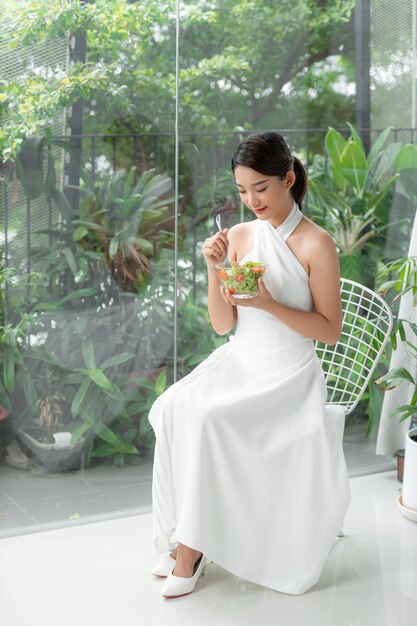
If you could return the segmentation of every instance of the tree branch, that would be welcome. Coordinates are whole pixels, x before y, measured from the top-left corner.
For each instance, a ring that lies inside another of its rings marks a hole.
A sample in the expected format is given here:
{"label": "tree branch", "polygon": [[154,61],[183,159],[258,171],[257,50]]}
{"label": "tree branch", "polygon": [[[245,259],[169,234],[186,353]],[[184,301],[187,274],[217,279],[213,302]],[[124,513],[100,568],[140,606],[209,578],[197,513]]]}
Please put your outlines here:
{"label": "tree branch", "polygon": [[258,108],[257,115],[258,119],[264,116],[266,112],[268,112],[278,96],[279,96],[283,86],[295,75],[294,68],[305,45],[308,38],[312,32],[312,28],[298,34],[290,51],[287,57],[287,61],[279,77],[274,84],[272,92],[269,94]]}

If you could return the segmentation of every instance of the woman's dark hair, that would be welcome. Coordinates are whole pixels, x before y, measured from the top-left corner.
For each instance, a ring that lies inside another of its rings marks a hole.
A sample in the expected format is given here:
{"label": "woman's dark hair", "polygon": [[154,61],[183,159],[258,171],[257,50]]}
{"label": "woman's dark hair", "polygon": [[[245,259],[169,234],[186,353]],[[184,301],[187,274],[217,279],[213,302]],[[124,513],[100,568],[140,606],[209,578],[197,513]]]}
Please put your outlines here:
{"label": "woman's dark hair", "polygon": [[291,188],[291,194],[301,210],[302,206],[302,200],[307,190],[307,174],[300,160],[292,155],[289,147],[283,137],[279,133],[272,131],[265,131],[251,134],[241,141],[234,153],[231,162],[232,172],[239,165],[245,166],[253,169],[262,174],[270,176],[277,176],[282,179],[284,179],[288,171],[294,171],[295,175],[295,181]]}

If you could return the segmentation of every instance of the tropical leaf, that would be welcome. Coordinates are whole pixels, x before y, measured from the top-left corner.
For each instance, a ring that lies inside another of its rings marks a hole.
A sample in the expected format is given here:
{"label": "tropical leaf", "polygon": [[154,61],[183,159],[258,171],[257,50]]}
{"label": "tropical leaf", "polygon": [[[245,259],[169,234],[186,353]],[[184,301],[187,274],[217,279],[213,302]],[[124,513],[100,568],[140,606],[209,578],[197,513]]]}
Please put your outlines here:
{"label": "tropical leaf", "polygon": [[74,397],[71,406],[71,413],[73,417],[75,417],[80,414],[80,408],[83,401],[85,397],[89,387],[92,381],[88,380],[83,380]]}
{"label": "tropical leaf", "polygon": [[166,375],[166,369],[164,369],[159,375],[155,383],[155,389],[157,396],[161,395],[165,389],[166,385],[167,376]]}
{"label": "tropical leaf", "polygon": [[340,159],[340,172],[354,188],[359,198],[361,198],[363,194],[366,182],[368,169],[365,152],[356,142],[349,140],[342,152]]}
{"label": "tropical leaf", "polygon": [[86,338],[82,343],[82,348],[84,360],[85,364],[88,369],[92,370],[96,368],[96,362],[94,352],[93,342],[92,342],[91,338]]}
{"label": "tropical leaf", "polygon": [[75,445],[80,438],[89,430],[92,428],[93,421],[83,421],[80,425],[73,429],[72,434],[71,441],[71,445]]}
{"label": "tropical leaf", "polygon": [[374,168],[375,164],[380,157],[382,152],[383,147],[385,144],[391,132],[393,127],[389,126],[382,131],[373,143],[368,155],[368,165],[370,172]]}
{"label": "tropical leaf", "polygon": [[115,355],[106,360],[100,365],[100,369],[104,370],[110,367],[117,365],[119,365],[137,356],[133,353],[129,352],[126,352],[121,354]]}
{"label": "tropical leaf", "polygon": [[340,163],[341,155],[347,143],[343,136],[337,131],[330,126],[325,138],[325,147],[330,159],[331,163],[332,174],[335,184],[344,192],[346,188],[346,181],[340,171]]}

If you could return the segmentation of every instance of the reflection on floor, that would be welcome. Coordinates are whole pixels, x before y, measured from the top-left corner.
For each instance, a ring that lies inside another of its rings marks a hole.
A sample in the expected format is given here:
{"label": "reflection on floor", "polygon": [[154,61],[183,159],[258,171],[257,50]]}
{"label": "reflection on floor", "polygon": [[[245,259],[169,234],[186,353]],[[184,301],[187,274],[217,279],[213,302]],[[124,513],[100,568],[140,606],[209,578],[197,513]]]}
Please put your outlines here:
{"label": "reflection on floor", "polygon": [[[79,525],[81,523],[118,517],[151,511],[152,458],[139,458],[136,465],[119,468],[107,464],[76,471],[44,474],[37,471],[28,472],[14,469],[4,464],[4,459],[0,463],[0,537],[4,537],[51,528]],[[350,477],[394,468],[393,458],[375,455],[376,430],[368,439],[364,437],[364,424],[351,424],[345,429],[344,450]]]}
{"label": "reflection on floor", "polygon": [[1,623],[5,626],[57,626],[101,626],[151,624],[155,626],[181,626],[185,624],[227,626],[277,625],[304,626],[415,626],[417,610],[417,524],[402,517],[396,502],[401,487],[394,470],[351,478],[352,500],[344,522],[345,537],[337,538],[324,567],[319,583],[300,596],[291,596],[239,579],[212,562],[190,595],[168,600],[161,596],[162,580],[151,575],[150,570],[159,559],[152,542],[152,515],[146,514],[6,538],[0,541]]}

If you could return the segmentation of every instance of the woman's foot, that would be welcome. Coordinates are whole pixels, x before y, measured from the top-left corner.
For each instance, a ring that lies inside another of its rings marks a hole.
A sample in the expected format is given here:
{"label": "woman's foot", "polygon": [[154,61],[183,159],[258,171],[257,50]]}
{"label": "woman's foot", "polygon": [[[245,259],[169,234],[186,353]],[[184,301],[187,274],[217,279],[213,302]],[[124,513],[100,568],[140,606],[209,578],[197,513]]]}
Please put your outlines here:
{"label": "woman's foot", "polygon": [[172,558],[176,559],[176,564],[172,572],[173,575],[178,577],[191,578],[194,574],[194,568],[195,564],[202,554],[202,553],[183,544],[179,543],[176,549],[171,554]]}

